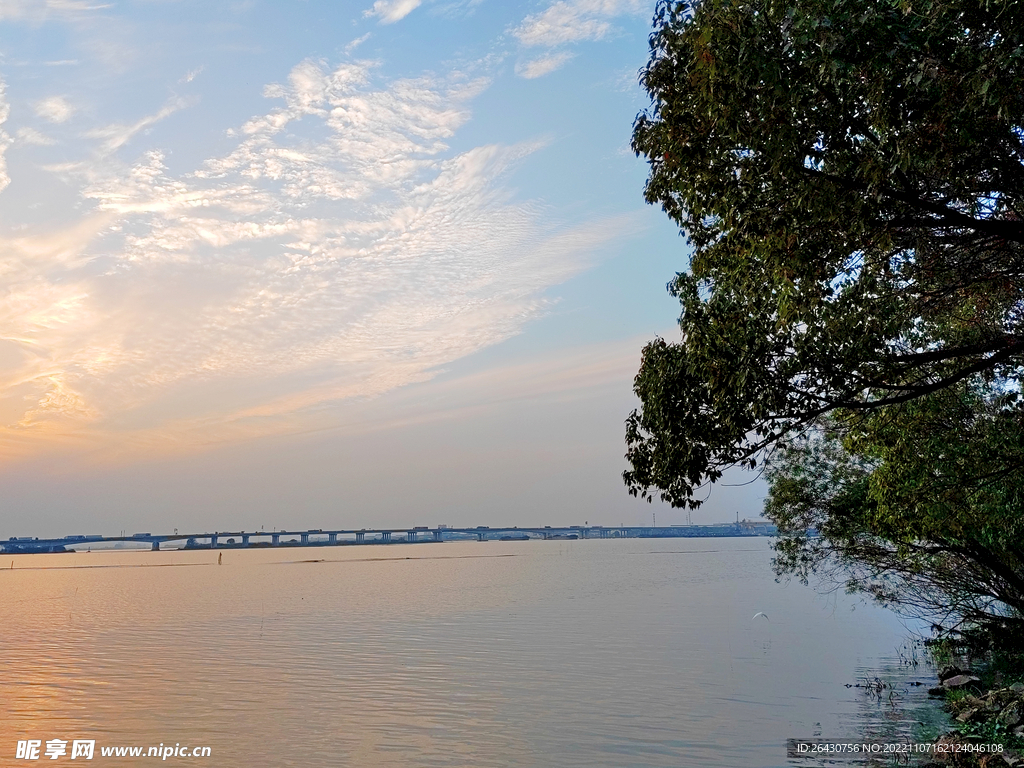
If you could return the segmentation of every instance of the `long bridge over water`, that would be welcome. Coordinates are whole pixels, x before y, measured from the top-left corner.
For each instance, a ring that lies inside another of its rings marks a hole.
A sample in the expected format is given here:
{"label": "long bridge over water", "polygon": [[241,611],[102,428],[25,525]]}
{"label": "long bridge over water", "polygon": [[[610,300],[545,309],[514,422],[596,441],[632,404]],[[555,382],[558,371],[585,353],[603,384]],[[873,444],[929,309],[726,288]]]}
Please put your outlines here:
{"label": "long bridge over water", "polygon": [[147,544],[155,551],[165,544],[177,541],[179,549],[224,549],[229,548],[405,544],[438,542],[462,539],[517,541],[532,539],[575,539],[768,536],[775,535],[775,527],[764,523],[743,521],[732,524],[689,526],[588,526],[496,527],[482,526],[463,528],[449,526],[369,529],[242,531],[205,533],[167,534],[139,533],[115,536],[93,535],[74,535],[55,538],[15,537],[0,542],[0,554],[21,554],[70,551],[101,545],[124,543]]}

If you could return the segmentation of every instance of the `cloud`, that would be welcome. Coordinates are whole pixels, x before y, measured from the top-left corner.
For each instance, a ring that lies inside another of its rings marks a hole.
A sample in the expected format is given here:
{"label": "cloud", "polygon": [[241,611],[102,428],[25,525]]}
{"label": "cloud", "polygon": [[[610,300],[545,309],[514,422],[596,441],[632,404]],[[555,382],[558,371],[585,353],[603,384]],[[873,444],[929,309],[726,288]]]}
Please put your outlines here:
{"label": "cloud", "polygon": [[113,7],[109,4],[97,4],[75,0],[8,0],[0,0],[0,19],[19,20],[25,19],[35,21],[44,19],[49,16],[66,17],[74,17],[93,11],[100,10]]}
{"label": "cloud", "polygon": [[16,131],[15,137],[18,142],[30,145],[39,146],[47,146],[55,144],[55,140],[30,127],[22,127]]}
{"label": "cloud", "polygon": [[[6,151],[10,146],[12,142],[11,137],[0,127],[0,191],[6,188],[10,182],[10,178],[7,172],[7,167],[5,155]],[[6,122],[10,113],[10,106],[6,99],[6,83],[0,79],[0,126]]]}
{"label": "cloud", "polygon": [[86,135],[91,138],[103,139],[101,150],[105,155],[115,151],[130,141],[135,135],[188,105],[188,101],[178,98],[172,100],[153,115],[146,116],[132,124],[126,125],[118,123],[91,130]]}
{"label": "cloud", "polygon": [[516,66],[516,74],[527,79],[532,79],[540,77],[556,70],[573,57],[571,53],[561,52],[544,56]]}
{"label": "cloud", "polygon": [[53,123],[63,123],[70,119],[75,110],[65,97],[61,96],[51,96],[36,103],[34,109],[37,115]]}
{"label": "cloud", "polygon": [[[587,267],[602,244],[634,226],[615,220],[566,227],[541,202],[516,200],[505,184],[508,173],[543,144],[481,145],[453,153],[449,144],[471,115],[471,103],[489,84],[458,73],[383,81],[370,61],[347,62],[333,68],[311,59],[295,66],[284,83],[268,85],[264,95],[278,103],[234,130],[234,147],[187,172],[171,172],[160,149],[152,147],[127,168],[105,153],[65,174],[92,212],[64,232],[24,230],[0,240],[0,344],[15,345],[17,363],[0,368],[0,446],[25,446],[40,436],[164,450],[292,430],[311,421],[329,423],[338,404],[428,380],[449,363],[515,335],[551,306],[544,292]],[[108,153],[180,105],[176,102],[134,123],[92,132]]]}
{"label": "cloud", "polygon": [[353,40],[346,45],[344,50],[346,54],[351,54],[357,48],[365,42],[371,37],[372,33],[369,32]]}
{"label": "cloud", "polygon": [[647,5],[639,0],[559,0],[540,13],[528,16],[523,21],[512,33],[526,47],[553,47],[588,40],[599,40],[608,35],[612,28],[609,20],[617,16],[646,11]]}
{"label": "cloud", "polygon": [[388,24],[396,22],[402,19],[408,15],[415,9],[421,5],[422,0],[376,0],[371,8],[366,11],[364,15],[369,17],[375,16],[380,18],[381,23]]}

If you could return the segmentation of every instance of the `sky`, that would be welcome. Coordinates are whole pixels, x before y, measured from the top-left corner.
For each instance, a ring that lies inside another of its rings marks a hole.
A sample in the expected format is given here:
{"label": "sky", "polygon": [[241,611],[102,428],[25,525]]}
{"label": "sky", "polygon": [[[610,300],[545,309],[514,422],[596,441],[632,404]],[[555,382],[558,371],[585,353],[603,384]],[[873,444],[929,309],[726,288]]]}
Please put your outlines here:
{"label": "sky", "polygon": [[[687,512],[630,498],[623,485],[624,420],[637,404],[630,390],[644,342],[658,336],[676,340],[678,306],[664,286],[688,262],[685,241],[660,210],[643,203],[645,164],[628,150],[632,121],[647,102],[636,78],[645,61],[653,3],[636,0],[369,0],[329,2],[149,0],[0,0],[0,491],[0,536],[324,527],[686,523]],[[715,488],[693,523],[757,516],[763,485]]]}

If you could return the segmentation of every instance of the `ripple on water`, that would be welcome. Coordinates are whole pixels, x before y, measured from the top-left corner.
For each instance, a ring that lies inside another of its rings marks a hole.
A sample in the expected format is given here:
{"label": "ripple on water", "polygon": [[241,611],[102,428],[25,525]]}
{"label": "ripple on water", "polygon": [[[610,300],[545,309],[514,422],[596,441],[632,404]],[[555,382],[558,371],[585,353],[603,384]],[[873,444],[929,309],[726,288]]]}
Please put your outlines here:
{"label": "ripple on water", "polygon": [[[218,567],[214,552],[100,553],[21,558],[18,568],[0,573],[5,618],[0,628],[0,744],[12,745],[17,738],[94,737],[104,744],[209,744],[221,765],[292,766],[347,764],[365,766],[786,766],[785,739],[820,733],[845,737],[910,733],[919,690],[908,690],[894,706],[843,686],[862,677],[906,674],[890,661],[906,630],[888,614],[866,606],[851,614],[847,597],[823,600],[808,589],[774,583],[765,539],[720,540],[445,543],[405,549],[311,548],[295,558],[295,550],[231,550]],[[771,622],[750,620],[758,610],[771,614]]]}

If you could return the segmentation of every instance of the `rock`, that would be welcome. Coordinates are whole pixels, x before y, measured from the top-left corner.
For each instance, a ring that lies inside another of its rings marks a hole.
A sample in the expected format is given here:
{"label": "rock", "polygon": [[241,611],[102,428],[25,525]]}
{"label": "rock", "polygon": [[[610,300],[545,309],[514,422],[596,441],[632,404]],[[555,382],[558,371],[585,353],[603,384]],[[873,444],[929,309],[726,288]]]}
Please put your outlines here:
{"label": "rock", "polygon": [[972,707],[961,711],[955,718],[959,723],[967,723],[977,721],[982,710]]}
{"label": "rock", "polygon": [[1008,728],[1014,728],[1024,722],[1024,713],[1021,702],[1015,701],[1007,705],[999,714],[996,719],[997,723],[1001,724]]}
{"label": "rock", "polygon": [[1013,734],[1019,737],[1024,738],[1024,725],[1019,725],[1012,730]]}
{"label": "rock", "polygon": [[1009,686],[1009,690],[1017,694],[1024,693],[1024,683],[1016,682]]}
{"label": "rock", "polygon": [[960,722],[977,721],[993,717],[1000,710],[997,708],[993,711],[989,708],[986,701],[973,695],[967,695],[962,698],[958,698],[948,702],[947,708],[955,718],[961,713],[969,712],[974,714],[966,715],[967,719]]}
{"label": "rock", "polygon": [[942,681],[942,686],[948,690],[958,690],[968,687],[981,688],[981,680],[976,676],[965,674],[960,674],[948,678]]}
{"label": "rock", "polygon": [[1015,700],[1015,694],[1010,688],[1003,688],[997,690],[989,691],[985,698],[988,705],[998,711],[1003,709],[1009,704]]}
{"label": "rock", "polygon": [[966,674],[966,671],[952,665],[948,665],[939,670],[938,677],[939,681],[943,682],[947,679],[959,675]]}
{"label": "rock", "polygon": [[991,693],[983,699],[978,700],[985,711],[991,713],[997,713],[1002,709],[1006,702],[999,697]]}

